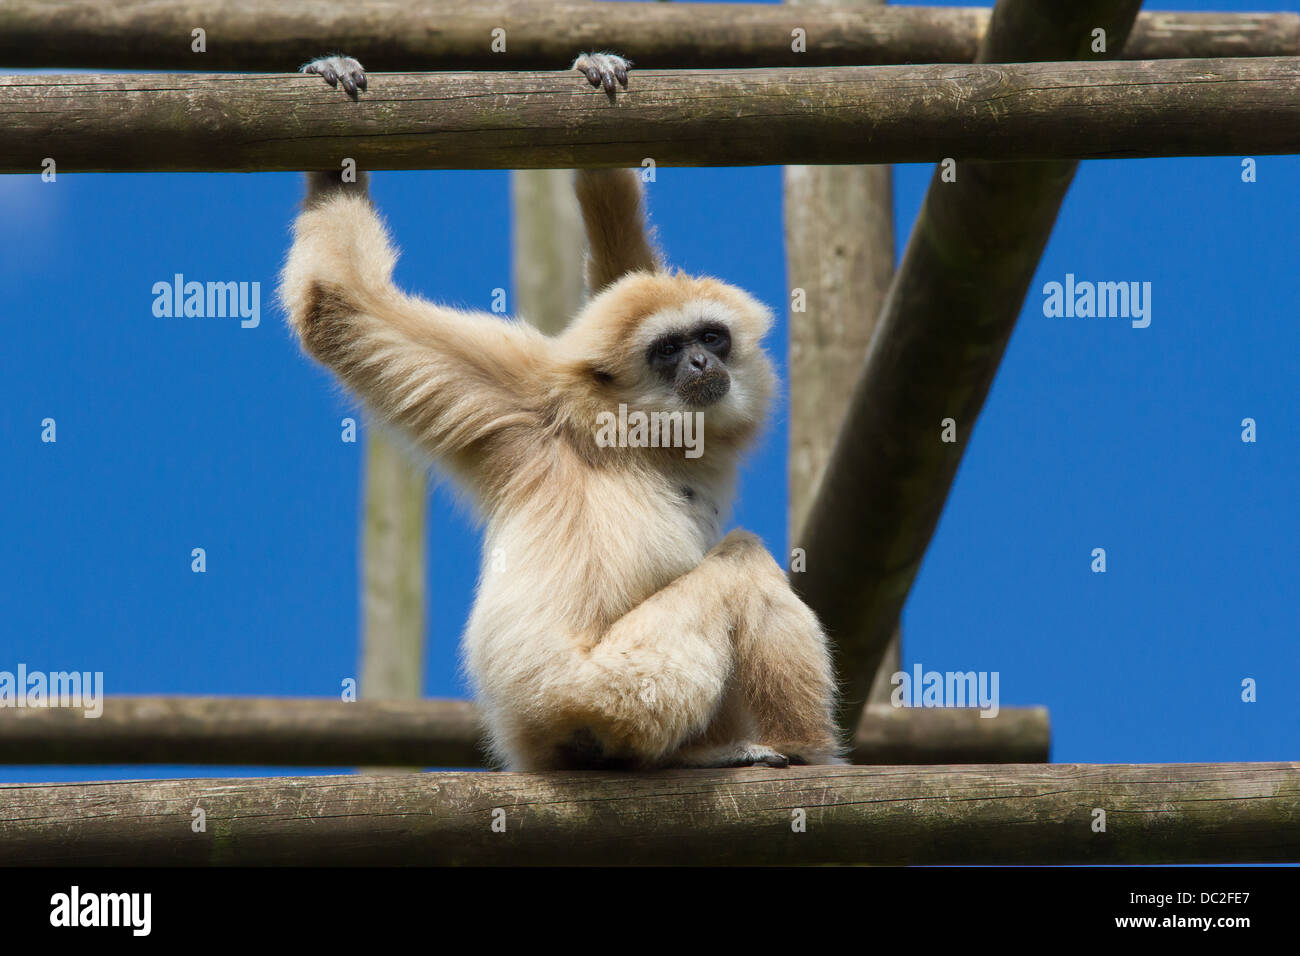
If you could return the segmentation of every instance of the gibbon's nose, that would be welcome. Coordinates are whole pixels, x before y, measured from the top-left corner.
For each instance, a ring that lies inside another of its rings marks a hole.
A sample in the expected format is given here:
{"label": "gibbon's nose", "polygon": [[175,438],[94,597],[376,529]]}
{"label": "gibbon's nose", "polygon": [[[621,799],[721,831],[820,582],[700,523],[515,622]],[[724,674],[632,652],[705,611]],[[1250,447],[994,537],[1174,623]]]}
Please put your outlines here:
{"label": "gibbon's nose", "polygon": [[706,353],[699,351],[695,351],[689,356],[689,360],[692,367],[698,371],[704,371],[709,366],[709,359]]}

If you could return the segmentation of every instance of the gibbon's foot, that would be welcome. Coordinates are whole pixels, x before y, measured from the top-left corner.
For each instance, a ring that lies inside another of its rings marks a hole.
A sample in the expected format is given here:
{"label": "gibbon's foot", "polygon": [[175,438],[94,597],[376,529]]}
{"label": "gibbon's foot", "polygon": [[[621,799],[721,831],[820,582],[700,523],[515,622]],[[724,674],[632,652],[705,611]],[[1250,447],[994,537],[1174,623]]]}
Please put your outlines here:
{"label": "gibbon's foot", "polygon": [[746,743],[711,749],[704,753],[698,753],[692,758],[687,759],[686,766],[705,768],[729,768],[763,766],[777,768],[787,768],[791,761],[784,755],[765,745]]}
{"label": "gibbon's foot", "polygon": [[348,95],[355,100],[359,91],[367,90],[367,79],[362,65],[356,60],[350,57],[339,55],[332,55],[313,60],[303,65],[299,71],[305,74],[310,73],[321,75],[330,86],[335,88],[341,82]]}
{"label": "gibbon's foot", "polygon": [[792,764],[788,758],[781,754],[773,752],[772,754],[756,756],[747,766],[764,766],[776,768],[787,768]]}
{"label": "gibbon's foot", "polygon": [[616,80],[624,89],[628,89],[628,72],[632,62],[618,55],[607,53],[586,53],[578,55],[573,64],[573,69],[583,72],[593,87],[602,87],[611,101],[616,98]]}

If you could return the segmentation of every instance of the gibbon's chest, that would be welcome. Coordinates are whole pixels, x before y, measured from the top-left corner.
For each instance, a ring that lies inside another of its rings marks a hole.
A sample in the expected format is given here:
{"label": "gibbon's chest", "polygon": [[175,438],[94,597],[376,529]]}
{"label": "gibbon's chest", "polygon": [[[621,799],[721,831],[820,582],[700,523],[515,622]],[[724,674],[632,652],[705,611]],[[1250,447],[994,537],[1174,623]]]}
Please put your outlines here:
{"label": "gibbon's chest", "polygon": [[527,502],[490,522],[482,589],[510,595],[514,619],[548,618],[556,613],[581,629],[603,628],[698,563],[720,538],[722,523],[730,504],[731,482],[678,474],[617,472],[612,470],[570,474],[541,483]]}
{"label": "gibbon's chest", "polygon": [[582,511],[576,522],[590,533],[591,559],[583,570],[586,582],[598,584],[594,592],[603,594],[601,616],[613,620],[697,565],[720,538],[729,490],[708,482],[654,474],[631,483],[596,484],[577,505]]}
{"label": "gibbon's chest", "polygon": [[620,487],[621,494],[616,496],[597,486],[582,504],[594,516],[603,511],[607,503],[617,509],[625,525],[648,551],[667,548],[691,553],[691,567],[720,540],[723,519],[730,506],[731,484],[703,474],[684,472],[643,475],[633,484]]}
{"label": "gibbon's chest", "polygon": [[706,551],[720,540],[724,510],[730,507],[730,489],[718,489],[711,484],[688,478],[677,481],[665,491],[670,507],[675,507],[683,514],[707,543]]}

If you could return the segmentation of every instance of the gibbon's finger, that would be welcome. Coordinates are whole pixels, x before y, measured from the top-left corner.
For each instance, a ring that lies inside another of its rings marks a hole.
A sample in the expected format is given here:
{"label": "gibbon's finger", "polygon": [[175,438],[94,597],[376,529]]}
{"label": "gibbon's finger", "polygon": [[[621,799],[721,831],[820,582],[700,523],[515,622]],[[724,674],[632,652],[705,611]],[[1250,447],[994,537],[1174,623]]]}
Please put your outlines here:
{"label": "gibbon's finger", "polygon": [[573,68],[585,75],[588,81],[593,87],[602,88],[612,101],[615,97],[618,84],[626,89],[628,85],[628,72],[631,62],[622,57],[606,53],[580,54],[573,63]]}
{"label": "gibbon's finger", "polygon": [[303,65],[299,71],[303,73],[314,73],[322,76],[331,87],[337,88],[340,82],[349,96],[355,100],[359,90],[364,91],[367,87],[367,80],[363,68],[359,62],[353,58],[340,55],[332,55],[313,60]]}

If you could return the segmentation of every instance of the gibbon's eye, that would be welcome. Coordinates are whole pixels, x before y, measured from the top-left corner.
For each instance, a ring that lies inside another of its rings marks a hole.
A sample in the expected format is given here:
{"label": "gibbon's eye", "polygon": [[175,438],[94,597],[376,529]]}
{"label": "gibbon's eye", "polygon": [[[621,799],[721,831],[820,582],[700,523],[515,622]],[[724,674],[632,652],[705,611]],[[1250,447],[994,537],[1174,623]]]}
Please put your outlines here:
{"label": "gibbon's eye", "polygon": [[725,328],[715,327],[705,327],[699,331],[697,338],[703,346],[721,358],[725,359],[730,350],[731,340],[729,333]]}
{"label": "gibbon's eye", "polygon": [[675,375],[682,356],[685,336],[678,334],[668,334],[650,343],[646,355],[646,361],[650,368],[666,381],[671,381]]}

